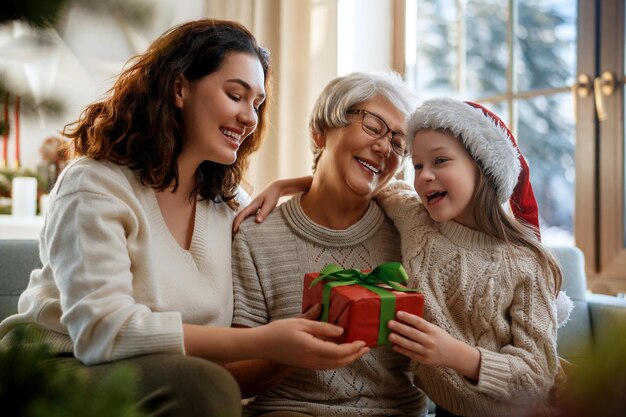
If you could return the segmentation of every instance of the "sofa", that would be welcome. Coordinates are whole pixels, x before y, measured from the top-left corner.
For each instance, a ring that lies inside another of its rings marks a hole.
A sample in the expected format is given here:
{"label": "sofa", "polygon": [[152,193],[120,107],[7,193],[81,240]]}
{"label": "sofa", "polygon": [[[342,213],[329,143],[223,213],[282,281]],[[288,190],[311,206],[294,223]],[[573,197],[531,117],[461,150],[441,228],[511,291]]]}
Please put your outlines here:
{"label": "sofa", "polygon": [[[626,300],[611,296],[587,293],[583,254],[577,247],[552,247],[552,251],[561,265],[563,272],[563,281],[562,290],[568,294],[575,305],[569,320],[558,332],[557,348],[560,356],[574,363],[582,361],[590,355],[591,349],[605,338],[610,338],[615,328],[626,328]],[[39,258],[38,242],[34,240],[0,240],[0,320],[16,311],[19,295],[26,287],[32,270],[41,266]],[[434,415],[434,405],[429,403],[429,416]]]}
{"label": "sofa", "polygon": [[[575,363],[586,356],[591,348],[602,339],[610,336],[616,325],[626,326],[626,300],[611,296],[587,293],[583,254],[577,247],[553,247],[551,249],[562,267],[564,278],[562,288],[574,302],[574,308],[569,320],[558,332],[558,347],[559,355]],[[0,240],[0,320],[17,311],[18,296],[27,286],[31,270],[41,267],[37,240]]]}
{"label": "sofa", "polygon": [[600,294],[592,294],[587,292],[583,253],[577,247],[552,247],[551,250],[559,262],[563,273],[563,283],[561,289],[572,299],[574,306],[568,322],[558,330],[558,337],[557,346],[559,355],[572,362],[577,363],[589,355],[591,349],[600,344],[604,340],[610,340],[613,336],[614,329],[626,329],[626,299]]}
{"label": "sofa", "polygon": [[37,240],[0,240],[0,320],[16,312],[19,296],[28,284],[31,270],[41,267]]}

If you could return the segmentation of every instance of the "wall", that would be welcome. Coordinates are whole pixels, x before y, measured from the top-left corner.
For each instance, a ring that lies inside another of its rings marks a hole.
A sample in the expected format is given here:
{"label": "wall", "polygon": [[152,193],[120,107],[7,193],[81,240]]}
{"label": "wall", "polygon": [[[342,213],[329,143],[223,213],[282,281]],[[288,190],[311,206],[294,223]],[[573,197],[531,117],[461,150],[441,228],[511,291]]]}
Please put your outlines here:
{"label": "wall", "polygon": [[355,71],[371,70],[376,71],[385,71],[391,68],[392,23],[391,14],[392,9],[391,0],[340,0],[338,5],[339,9],[338,30],[338,74],[343,75]]}

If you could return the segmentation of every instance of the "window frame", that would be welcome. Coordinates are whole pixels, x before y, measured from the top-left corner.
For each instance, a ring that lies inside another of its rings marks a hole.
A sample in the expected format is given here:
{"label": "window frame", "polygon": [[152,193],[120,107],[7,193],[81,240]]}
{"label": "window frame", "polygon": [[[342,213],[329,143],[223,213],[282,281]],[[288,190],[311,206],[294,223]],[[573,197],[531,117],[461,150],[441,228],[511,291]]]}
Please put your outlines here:
{"label": "window frame", "polygon": [[[589,287],[592,291],[610,294],[626,293],[626,245],[624,233],[625,211],[624,110],[624,88],[620,78],[616,93],[609,97],[603,97],[609,118],[602,122],[598,121],[593,91],[585,96],[577,95],[579,84],[554,88],[514,93],[514,75],[509,67],[507,93],[478,101],[487,102],[505,101],[508,105],[509,117],[512,130],[516,131],[515,100],[569,91],[576,95],[575,102],[576,131],[575,165],[576,173],[573,222],[575,244],[584,252]],[[625,0],[578,0],[577,74],[587,74],[592,81],[605,70],[619,75],[624,74]],[[405,57],[407,0],[392,0],[392,69],[402,74],[406,73]],[[509,25],[507,42],[511,42],[516,16],[510,16],[514,25]],[[516,0],[509,0],[509,5],[513,5]],[[515,53],[510,46],[510,54]]]}

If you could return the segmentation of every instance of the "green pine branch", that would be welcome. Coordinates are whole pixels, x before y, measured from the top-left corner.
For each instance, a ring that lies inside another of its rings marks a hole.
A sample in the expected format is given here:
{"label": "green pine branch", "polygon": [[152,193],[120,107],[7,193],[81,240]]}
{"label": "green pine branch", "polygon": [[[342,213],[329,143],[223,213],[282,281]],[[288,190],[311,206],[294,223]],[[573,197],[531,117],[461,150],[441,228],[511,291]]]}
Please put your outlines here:
{"label": "green pine branch", "polygon": [[0,402],[3,409],[3,415],[21,417],[145,417],[147,414],[137,406],[138,400],[137,376],[133,369],[123,365],[117,365],[107,377],[99,381],[90,380],[80,369],[64,365],[53,359],[54,355],[46,345],[37,342],[39,335],[32,329],[18,328],[11,348],[0,350]]}

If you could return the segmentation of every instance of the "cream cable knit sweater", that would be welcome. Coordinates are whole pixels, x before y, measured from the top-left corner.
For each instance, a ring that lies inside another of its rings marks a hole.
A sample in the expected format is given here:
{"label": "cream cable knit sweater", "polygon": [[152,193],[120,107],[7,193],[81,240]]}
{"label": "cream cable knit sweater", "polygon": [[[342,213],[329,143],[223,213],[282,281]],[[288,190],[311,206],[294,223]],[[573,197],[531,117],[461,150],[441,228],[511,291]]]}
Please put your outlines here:
{"label": "cream cable knit sweater", "polygon": [[[357,223],[344,230],[333,230],[316,225],[302,211],[299,194],[278,208],[259,226],[249,219],[243,223],[233,243],[233,273],[235,296],[235,312],[234,323],[250,327],[258,326],[277,319],[292,317],[300,314],[304,273],[321,270],[328,262],[350,268],[370,269],[383,262],[400,260],[399,237],[396,230],[375,202],[371,203],[369,209]],[[426,410],[425,397],[412,383],[408,358],[394,352],[388,346],[376,348],[357,361],[341,369],[322,371],[297,369],[275,387],[256,397],[246,410],[250,413],[263,411],[286,410],[298,411],[318,416],[422,416]]]}
{"label": "cream cable knit sweater", "polygon": [[[141,185],[132,171],[112,163],[83,158],[66,167],[52,192],[50,208],[40,239],[40,252],[43,268],[33,271],[28,288],[20,297],[17,314],[6,319],[0,326],[0,338],[18,324],[33,323],[44,329],[44,341],[49,342],[56,351],[72,353],[85,364],[95,364],[143,354],[162,352],[184,352],[182,323],[230,327],[232,318],[231,227],[235,213],[226,205],[207,201],[197,202],[195,224],[190,250],[183,250],[171,235],[161,215],[154,191]],[[240,203],[244,205],[250,201],[241,191]]]}
{"label": "cream cable knit sweater", "polygon": [[481,354],[479,382],[475,383],[448,368],[415,364],[416,383],[437,404],[454,414],[472,417],[521,415],[528,412],[529,406],[546,397],[553,383],[557,368],[556,339],[556,317],[553,280],[540,269],[533,252],[516,248],[513,259],[502,242],[452,221],[439,223],[433,221],[413,190],[407,183],[397,181],[377,196],[377,200],[401,233],[403,262],[409,274],[411,287],[421,289],[425,296],[424,318],[446,330],[452,336],[478,348]]}

